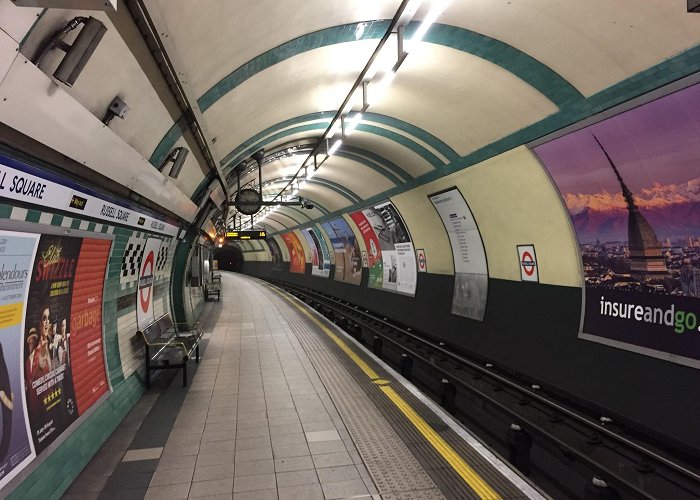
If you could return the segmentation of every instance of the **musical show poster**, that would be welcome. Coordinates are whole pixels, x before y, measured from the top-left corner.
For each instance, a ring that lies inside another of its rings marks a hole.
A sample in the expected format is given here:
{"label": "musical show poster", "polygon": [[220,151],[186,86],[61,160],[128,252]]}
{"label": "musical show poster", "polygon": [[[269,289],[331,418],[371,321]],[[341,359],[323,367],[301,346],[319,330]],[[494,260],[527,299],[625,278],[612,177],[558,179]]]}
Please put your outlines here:
{"label": "musical show poster", "polygon": [[287,247],[290,255],[290,272],[295,273],[305,273],[305,266],[306,262],[305,255],[302,245],[298,238],[294,232],[289,232],[281,235],[281,236]]}
{"label": "musical show poster", "polygon": [[561,194],[572,221],[581,254],[585,286],[580,337],[700,369],[700,140],[700,85],[696,84],[534,147],[534,151],[546,168]]}
{"label": "musical show poster", "polygon": [[4,487],[11,479],[35,458],[25,400],[23,377],[24,312],[34,256],[39,236],[34,234],[4,231],[0,231],[0,417],[2,421],[2,434],[0,438],[0,488]]}
{"label": "musical show poster", "polygon": [[335,264],[334,279],[348,283],[357,285],[361,284],[362,268],[361,253],[359,245],[353,232],[347,222],[342,218],[338,218],[327,222],[323,222],[321,225],[332,244],[335,256]]}
{"label": "musical show poster", "polygon": [[450,241],[454,264],[454,280],[453,297],[451,310],[452,314],[482,321],[486,310],[488,291],[488,270],[486,254],[480,233],[473,215],[461,192],[456,188],[452,188],[429,196],[431,202],[438,213],[444,225]]}
{"label": "musical show poster", "polygon": [[311,253],[312,275],[324,277],[329,277],[330,265],[327,250],[322,248],[318,237],[314,232],[312,228],[306,228],[301,231],[309,246]]}
{"label": "musical show poster", "polygon": [[[106,263],[105,249],[108,255],[108,245],[87,239],[42,234],[39,242],[31,275],[25,319],[25,341],[27,348],[24,352],[26,401],[35,449],[38,454],[53,441],[107,389],[102,346],[101,293],[97,294],[95,289],[102,288]],[[79,268],[82,275],[76,276]]]}
{"label": "musical show poster", "polygon": [[[381,244],[374,229],[372,224],[369,219],[375,216],[378,217],[373,210],[351,212],[350,216],[357,226],[364,240],[368,256],[368,287],[381,289],[383,281],[383,270],[382,251]],[[370,212],[367,216],[364,212]]]}

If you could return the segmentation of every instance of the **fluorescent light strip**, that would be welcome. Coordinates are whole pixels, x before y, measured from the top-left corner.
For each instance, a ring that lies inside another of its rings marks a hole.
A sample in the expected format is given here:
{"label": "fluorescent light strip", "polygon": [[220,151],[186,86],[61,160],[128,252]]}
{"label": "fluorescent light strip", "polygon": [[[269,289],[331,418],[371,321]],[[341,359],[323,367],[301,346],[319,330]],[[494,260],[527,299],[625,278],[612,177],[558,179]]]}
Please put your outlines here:
{"label": "fluorescent light strip", "polygon": [[334,154],[342,144],[342,140],[338,138],[330,148],[328,152],[328,154],[329,156]]}
{"label": "fluorescent light strip", "polygon": [[425,18],[410,40],[411,45],[421,41],[429,29],[448,4],[447,0],[434,0]]}
{"label": "fluorescent light strip", "polygon": [[357,112],[353,117],[347,124],[345,128],[345,132],[346,136],[348,136],[352,134],[361,121],[363,117],[363,113]]}

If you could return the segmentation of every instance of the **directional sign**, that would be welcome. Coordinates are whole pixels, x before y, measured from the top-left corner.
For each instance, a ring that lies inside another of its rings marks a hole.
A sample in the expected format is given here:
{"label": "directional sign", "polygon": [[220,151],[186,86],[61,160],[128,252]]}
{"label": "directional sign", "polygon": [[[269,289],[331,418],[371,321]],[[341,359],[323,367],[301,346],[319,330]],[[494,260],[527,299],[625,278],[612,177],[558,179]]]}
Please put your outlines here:
{"label": "directional sign", "polygon": [[539,282],[539,278],[537,264],[535,249],[534,245],[518,245],[517,248],[522,281]]}
{"label": "directional sign", "polygon": [[425,250],[423,249],[416,249],[416,253],[418,269],[418,272],[427,272],[427,263],[426,259]]}

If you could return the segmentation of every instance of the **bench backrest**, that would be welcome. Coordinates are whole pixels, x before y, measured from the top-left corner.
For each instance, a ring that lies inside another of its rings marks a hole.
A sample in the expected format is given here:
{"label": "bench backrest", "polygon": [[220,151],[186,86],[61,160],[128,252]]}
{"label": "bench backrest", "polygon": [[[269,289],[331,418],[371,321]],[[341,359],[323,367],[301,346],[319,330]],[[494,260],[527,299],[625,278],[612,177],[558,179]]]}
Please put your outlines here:
{"label": "bench backrest", "polygon": [[161,337],[167,330],[172,328],[173,324],[172,320],[168,314],[165,314],[157,320],[142,330],[141,331],[144,337],[148,342],[152,342]]}

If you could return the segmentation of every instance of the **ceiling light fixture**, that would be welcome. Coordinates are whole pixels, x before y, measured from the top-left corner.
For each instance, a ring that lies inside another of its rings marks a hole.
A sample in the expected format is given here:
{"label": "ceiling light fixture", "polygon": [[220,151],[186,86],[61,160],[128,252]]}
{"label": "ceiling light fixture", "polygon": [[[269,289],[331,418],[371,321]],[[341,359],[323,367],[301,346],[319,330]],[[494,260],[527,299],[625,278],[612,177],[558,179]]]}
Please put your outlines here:
{"label": "ceiling light fixture", "polygon": [[[284,200],[286,189],[292,190],[296,181],[296,189],[291,193],[295,196],[306,183],[298,184],[303,175],[305,181],[310,180],[322,164],[339,149],[344,139],[353,133],[361,122],[370,104],[375,104],[381,100],[395,78],[398,70],[409,53],[404,48],[404,29],[414,19],[424,0],[403,0],[384,35],[326,130],[300,166],[297,172],[281,191],[272,200]],[[412,49],[421,41],[447,5],[449,0],[433,0],[424,19],[415,31],[409,42]],[[381,73],[377,67],[386,64],[383,60],[380,64],[378,57],[389,38],[395,34],[397,38],[397,57],[392,66]],[[362,108],[350,118],[353,106],[353,95],[362,86]],[[321,162],[317,162],[317,154],[323,154],[323,146],[326,150]],[[329,146],[332,139],[340,132],[340,137]],[[313,169],[309,164],[313,157]],[[379,73],[381,78],[376,78]]]}

